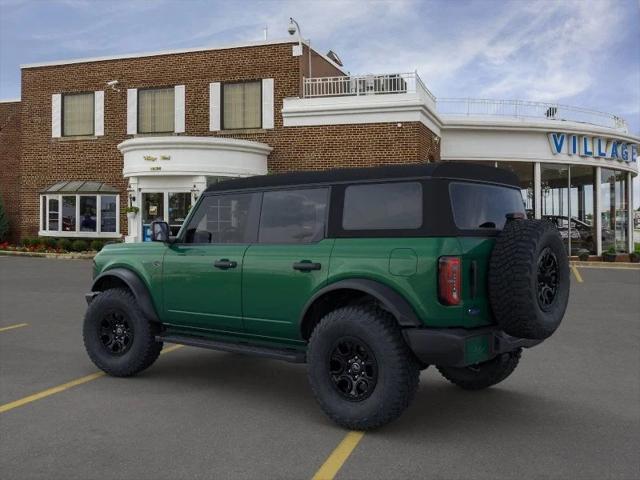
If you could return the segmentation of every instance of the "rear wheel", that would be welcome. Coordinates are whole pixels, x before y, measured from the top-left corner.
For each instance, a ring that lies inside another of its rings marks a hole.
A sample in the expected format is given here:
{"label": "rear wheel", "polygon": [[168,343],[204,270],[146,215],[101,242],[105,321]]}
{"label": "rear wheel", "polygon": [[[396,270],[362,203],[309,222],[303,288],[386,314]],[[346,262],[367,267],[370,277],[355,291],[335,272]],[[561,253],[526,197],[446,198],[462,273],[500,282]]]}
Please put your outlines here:
{"label": "rear wheel", "polygon": [[360,306],[339,308],[325,316],[312,333],[307,354],[309,366],[309,380],[315,396],[324,412],[336,423],[348,429],[367,430],[381,426],[397,418],[407,408],[417,389],[419,378],[419,366],[408,348],[394,319],[389,313],[372,306]]}
{"label": "rear wheel", "polygon": [[521,356],[521,349],[510,352],[504,353],[489,361],[466,367],[437,367],[439,372],[448,380],[452,383],[466,390],[478,390],[490,387],[499,383],[506,379],[514,371],[518,364]]}
{"label": "rear wheel", "polygon": [[134,375],[147,368],[157,360],[163,345],[155,340],[156,329],[144,316],[138,306],[134,296],[127,290],[121,289],[109,289],[96,296],[89,306],[84,319],[83,334],[85,347],[90,358],[96,366],[110,375],[123,377]]}

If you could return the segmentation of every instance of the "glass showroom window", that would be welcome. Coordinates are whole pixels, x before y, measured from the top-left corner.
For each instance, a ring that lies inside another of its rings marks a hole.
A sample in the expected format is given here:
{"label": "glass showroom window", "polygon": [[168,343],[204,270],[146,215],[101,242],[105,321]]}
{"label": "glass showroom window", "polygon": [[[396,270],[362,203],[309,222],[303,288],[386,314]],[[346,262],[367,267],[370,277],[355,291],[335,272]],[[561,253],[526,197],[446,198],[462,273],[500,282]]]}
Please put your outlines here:
{"label": "glass showroom window", "polygon": [[142,89],[138,91],[138,133],[167,133],[174,132],[175,108],[175,90],[172,86],[171,88],[151,89]]}
{"label": "glass showroom window", "polygon": [[606,252],[612,249],[618,252],[627,252],[628,248],[628,230],[629,212],[627,188],[627,173],[603,168],[601,171],[601,218],[602,240],[602,251]]}
{"label": "glass showroom window", "polygon": [[90,136],[94,135],[94,111],[95,105],[93,92],[87,93],[63,94],[62,117],[62,136]]}
{"label": "glass showroom window", "polygon": [[253,82],[231,83],[222,85],[223,105],[223,129],[244,129],[261,128],[262,124],[261,119],[261,102],[262,90],[260,81]]}
{"label": "glass showroom window", "polygon": [[65,237],[119,237],[119,224],[118,220],[119,210],[119,195],[59,194],[46,194],[41,196],[41,235]]}
{"label": "glass showroom window", "polygon": [[519,179],[522,198],[525,205],[526,213],[528,218],[534,218],[535,203],[534,200],[534,163],[528,162],[498,162],[497,166],[511,171],[517,175]]}

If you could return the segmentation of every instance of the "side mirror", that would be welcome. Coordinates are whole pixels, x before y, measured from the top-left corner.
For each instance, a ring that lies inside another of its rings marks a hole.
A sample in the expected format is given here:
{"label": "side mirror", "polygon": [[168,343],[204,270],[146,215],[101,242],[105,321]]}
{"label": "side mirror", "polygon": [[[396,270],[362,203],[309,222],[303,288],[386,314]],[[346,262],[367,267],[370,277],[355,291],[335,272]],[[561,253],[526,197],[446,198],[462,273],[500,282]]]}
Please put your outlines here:
{"label": "side mirror", "polygon": [[154,221],[151,225],[151,240],[155,242],[169,242],[169,226],[167,222],[161,221]]}

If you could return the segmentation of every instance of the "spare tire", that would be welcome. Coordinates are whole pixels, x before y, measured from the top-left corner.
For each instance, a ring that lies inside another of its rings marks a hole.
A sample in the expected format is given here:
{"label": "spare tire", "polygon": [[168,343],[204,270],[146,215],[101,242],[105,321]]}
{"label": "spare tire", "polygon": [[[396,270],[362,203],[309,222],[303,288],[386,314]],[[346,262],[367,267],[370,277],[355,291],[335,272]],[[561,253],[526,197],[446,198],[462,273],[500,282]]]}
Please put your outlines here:
{"label": "spare tire", "polygon": [[496,322],[506,333],[515,337],[530,339],[544,339],[550,336],[558,327],[565,313],[569,297],[570,283],[569,261],[563,241],[557,228],[547,220],[509,220],[497,238],[490,260],[488,275],[489,299]]}

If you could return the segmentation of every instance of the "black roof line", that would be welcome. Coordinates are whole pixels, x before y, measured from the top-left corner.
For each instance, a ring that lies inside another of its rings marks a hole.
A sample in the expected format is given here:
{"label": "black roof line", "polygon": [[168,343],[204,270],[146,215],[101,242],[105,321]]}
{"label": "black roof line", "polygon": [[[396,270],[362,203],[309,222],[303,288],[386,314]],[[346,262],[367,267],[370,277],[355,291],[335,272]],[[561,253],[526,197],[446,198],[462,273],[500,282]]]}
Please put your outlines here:
{"label": "black roof line", "polygon": [[472,163],[458,162],[435,162],[433,163],[393,165],[359,168],[341,168],[319,171],[298,171],[286,173],[264,175],[226,180],[207,187],[206,192],[218,192],[236,190],[305,185],[324,184],[365,181],[434,177],[487,182],[502,184],[519,187],[518,177],[513,173],[507,170]]}

